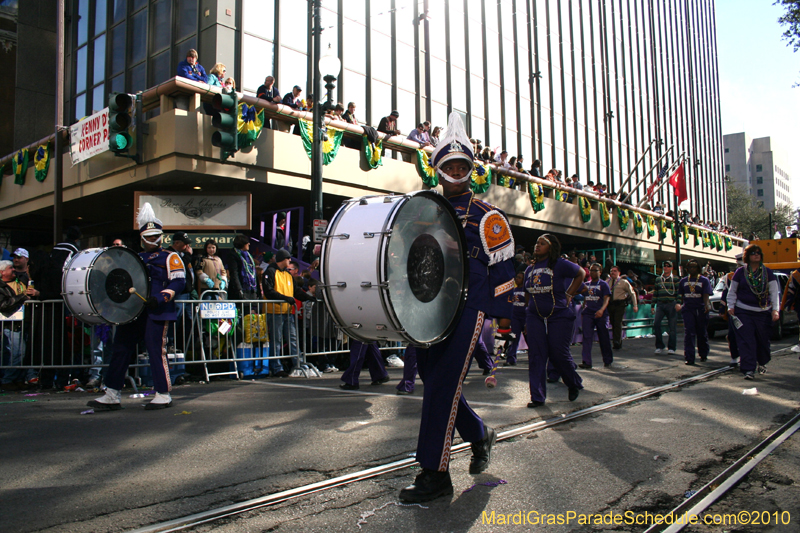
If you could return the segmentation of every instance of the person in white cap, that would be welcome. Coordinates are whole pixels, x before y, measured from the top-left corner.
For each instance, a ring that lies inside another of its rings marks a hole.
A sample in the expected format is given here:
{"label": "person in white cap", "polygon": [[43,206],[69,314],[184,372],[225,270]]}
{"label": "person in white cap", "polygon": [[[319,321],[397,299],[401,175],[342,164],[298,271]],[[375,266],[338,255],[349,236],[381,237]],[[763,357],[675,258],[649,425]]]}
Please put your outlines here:
{"label": "person in white cap", "polygon": [[96,409],[109,410],[121,409],[121,391],[130,362],[133,357],[137,343],[143,340],[147,348],[154,387],[156,393],[152,401],[145,406],[145,410],[155,410],[170,407],[172,403],[170,392],[172,387],[169,372],[166,346],[167,342],[167,329],[173,327],[176,319],[175,296],[183,291],[186,281],[184,265],[178,253],[162,249],[162,222],[156,218],[151,205],[145,202],[137,217],[137,222],[140,227],[141,243],[144,249],[139,255],[145,264],[150,278],[150,293],[146,300],[144,312],[132,322],[118,326],[112,344],[112,355],[105,379],[106,393],[103,397],[90,401],[87,405]]}
{"label": "person in white cap", "polygon": [[27,287],[31,278],[30,277],[30,255],[27,249],[21,248],[17,248],[12,255],[12,259],[17,279]]}
{"label": "person in white cap", "polygon": [[470,181],[474,167],[474,157],[472,145],[458,114],[450,114],[448,129],[431,155],[431,162],[441,180],[444,195],[451,203],[463,224],[469,253],[469,289],[466,303],[453,332],[443,341],[428,348],[417,347],[418,373],[425,385],[416,458],[422,469],[412,485],[400,491],[399,499],[411,502],[421,502],[452,494],[453,490],[449,469],[452,442],[456,429],[465,442],[470,442],[473,453],[469,468],[470,474],[479,474],[488,468],[492,448],[496,440],[496,432],[484,424],[481,418],[471,409],[462,393],[462,387],[486,316],[497,318],[500,322],[499,332],[509,332],[513,306],[510,297],[514,284],[514,242],[509,223],[505,215],[494,206],[479,199],[470,189]]}

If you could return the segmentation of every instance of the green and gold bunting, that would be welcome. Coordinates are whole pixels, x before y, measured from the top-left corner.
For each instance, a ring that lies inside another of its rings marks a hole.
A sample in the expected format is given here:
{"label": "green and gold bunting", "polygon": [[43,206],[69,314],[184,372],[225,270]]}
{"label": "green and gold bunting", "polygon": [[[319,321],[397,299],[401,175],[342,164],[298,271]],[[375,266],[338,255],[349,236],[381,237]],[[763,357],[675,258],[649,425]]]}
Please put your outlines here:
{"label": "green and gold bunting", "polygon": [[696,228],[692,228],[693,242],[693,246],[696,247],[700,244],[700,237],[699,230]]}
{"label": "green and gold bunting", "polygon": [[733,246],[731,238],[725,235],[724,240],[724,245],[725,251],[727,251],[731,250]]}
{"label": "green and gold bunting", "polygon": [[532,182],[528,182],[528,189],[530,202],[534,212],[538,212],[545,208],[544,199],[544,195],[542,185]]}
{"label": "green and gold bunting", "polygon": [[19,185],[24,185],[26,174],[29,162],[28,149],[21,149],[12,157],[12,169],[15,176],[15,183]]}
{"label": "green and gold bunting", "polygon": [[479,161],[474,161],[474,169],[471,176],[470,185],[472,191],[476,194],[482,194],[486,192],[491,184],[491,177],[492,175],[490,167]]}
{"label": "green and gold bunting", "polygon": [[618,206],[617,209],[619,226],[621,231],[627,230],[630,218],[630,213],[628,209],[625,209]]}
{"label": "green and gold bunting", "polygon": [[582,221],[585,223],[589,222],[591,218],[591,205],[589,200],[582,196],[578,196],[578,205]]}
{"label": "green and gold bunting", "polygon": [[497,185],[506,188],[513,188],[516,181],[513,177],[501,174],[497,174]]}
{"label": "green and gold bunting", "polygon": [[[323,165],[327,165],[334,160],[340,147],[344,131],[329,127],[323,132],[324,136],[322,140]],[[298,119],[298,125],[305,150],[311,159],[313,150],[312,146],[314,133],[313,122],[302,119]]]}
{"label": "green and gold bunting", "polygon": [[425,185],[432,188],[438,186],[438,176],[434,168],[429,163],[429,157],[426,151],[417,149],[416,152],[416,159],[415,159],[417,171]]}
{"label": "green and gold bunting", "polygon": [[569,194],[565,191],[563,191],[558,189],[554,189],[554,199],[561,202],[568,202]]}
{"label": "green and gold bunting", "polygon": [[655,219],[652,215],[648,215],[647,218],[647,229],[648,237],[652,237],[655,235],[656,231],[656,224]]}
{"label": "green and gold bunting", "polygon": [[721,235],[717,233],[715,233],[715,247],[717,251],[721,251],[723,247],[723,244]]}
{"label": "green and gold bunting", "polygon": [[611,214],[605,202],[601,201],[598,204],[599,210],[601,217],[601,223],[604,228],[609,226],[611,222]]}
{"label": "green and gold bunting", "polygon": [[678,242],[677,229],[674,223],[675,222],[670,222],[669,225],[673,243],[677,243]]}
{"label": "green and gold bunting", "polygon": [[[264,109],[259,110],[254,106],[249,106],[243,102],[238,103],[239,110],[237,123],[238,137],[238,145],[240,149],[251,146],[262,132],[265,120]],[[329,128],[328,135],[331,134]]]}
{"label": "green and gold bunting", "polygon": [[35,178],[38,182],[42,182],[45,180],[48,173],[51,157],[51,143],[49,142],[46,144],[38,147],[34,155]]}
{"label": "green and gold bunting", "polygon": [[709,232],[704,230],[702,233],[703,247],[703,248],[710,247],[711,247],[711,242],[709,234]]}
{"label": "green and gold bunting", "polygon": [[667,229],[668,230],[666,221],[662,219],[662,220],[659,221],[659,240],[663,241],[666,237],[667,233]]}
{"label": "green and gold bunting", "polygon": [[633,213],[634,225],[634,231],[637,235],[642,233],[644,224],[642,215],[639,213]]}
{"label": "green and gold bunting", "polygon": [[687,244],[689,239],[689,231],[687,227],[688,226],[682,226],[683,240],[683,244]]}
{"label": "green and gold bunting", "polygon": [[362,152],[370,169],[374,169],[382,165],[382,151],[383,147],[382,144],[383,140],[379,139],[376,143],[371,143],[368,139],[366,135],[362,135]]}

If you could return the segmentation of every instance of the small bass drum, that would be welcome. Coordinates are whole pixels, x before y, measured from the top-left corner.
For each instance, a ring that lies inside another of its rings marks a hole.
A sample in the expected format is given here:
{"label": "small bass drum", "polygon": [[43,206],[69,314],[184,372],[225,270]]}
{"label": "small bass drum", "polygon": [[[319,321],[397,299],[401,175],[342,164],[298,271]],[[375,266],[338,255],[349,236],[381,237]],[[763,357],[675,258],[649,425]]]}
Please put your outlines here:
{"label": "small bass drum", "polygon": [[149,297],[149,278],[144,264],[139,255],[125,247],[89,248],[76,253],[65,267],[62,282],[62,295],[67,306],[73,315],[84,323],[93,324],[125,324],[137,318],[144,308],[144,302],[137,296],[128,291],[132,287],[144,297]]}
{"label": "small bass drum", "polygon": [[324,301],[335,321],[350,337],[369,342],[378,340],[403,341],[418,345],[428,345],[443,340],[454,328],[465,302],[469,274],[464,231],[455,211],[446,199],[434,191],[420,191],[406,195],[368,196],[347,200],[337,212],[327,230],[321,253],[321,273]]}

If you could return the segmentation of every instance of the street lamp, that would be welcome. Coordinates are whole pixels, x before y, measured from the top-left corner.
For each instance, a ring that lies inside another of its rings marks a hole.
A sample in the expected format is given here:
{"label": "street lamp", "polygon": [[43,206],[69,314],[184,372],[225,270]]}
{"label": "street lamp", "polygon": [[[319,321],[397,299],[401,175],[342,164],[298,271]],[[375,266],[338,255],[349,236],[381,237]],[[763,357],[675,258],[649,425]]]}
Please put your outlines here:
{"label": "street lamp", "polygon": [[321,53],[321,36],[322,30],[320,10],[321,0],[317,0],[313,2],[314,24],[314,57],[319,59],[313,74],[313,92],[315,100],[312,110],[313,120],[311,187],[311,211],[313,220],[321,220],[323,216],[323,205],[322,182],[323,165],[322,142],[323,110],[319,103],[320,75],[324,76],[326,82],[327,98],[323,108],[328,109],[332,103],[332,96],[331,92],[335,87],[334,83],[341,69],[341,62],[331,51],[330,46],[323,57]]}

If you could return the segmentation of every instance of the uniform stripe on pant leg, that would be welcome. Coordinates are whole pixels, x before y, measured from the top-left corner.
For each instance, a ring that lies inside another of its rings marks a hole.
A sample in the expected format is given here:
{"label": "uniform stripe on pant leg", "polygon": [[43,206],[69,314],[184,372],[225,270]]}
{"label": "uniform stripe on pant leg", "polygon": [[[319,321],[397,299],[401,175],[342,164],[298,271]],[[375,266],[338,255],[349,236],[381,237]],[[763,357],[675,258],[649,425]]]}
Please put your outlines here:
{"label": "uniform stripe on pant leg", "polygon": [[163,330],[162,335],[161,354],[162,364],[164,368],[167,384],[167,392],[171,392],[172,387],[169,369],[167,353],[166,349],[168,340],[167,336],[169,324],[169,322],[165,321]]}
{"label": "uniform stripe on pant leg", "polygon": [[484,313],[479,311],[477,318],[475,327],[469,349],[464,362],[452,404],[449,418],[445,435],[445,441],[438,471],[446,471],[449,465],[450,453],[458,407],[462,392],[463,381],[470,366],[473,351],[482,333],[484,318]]}

